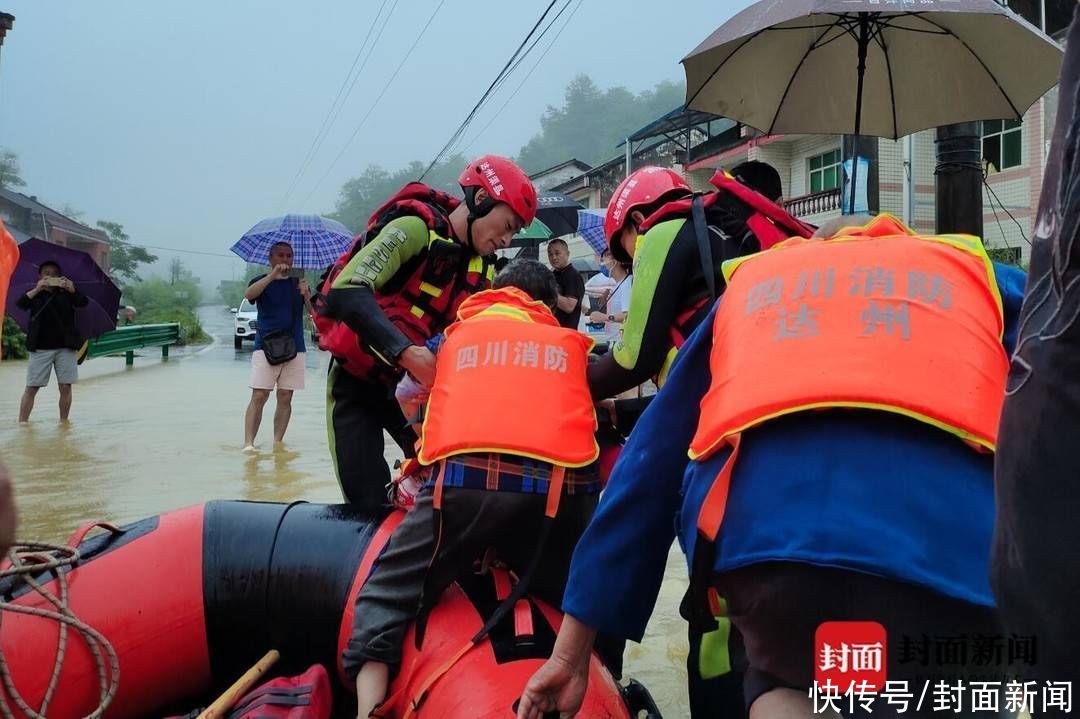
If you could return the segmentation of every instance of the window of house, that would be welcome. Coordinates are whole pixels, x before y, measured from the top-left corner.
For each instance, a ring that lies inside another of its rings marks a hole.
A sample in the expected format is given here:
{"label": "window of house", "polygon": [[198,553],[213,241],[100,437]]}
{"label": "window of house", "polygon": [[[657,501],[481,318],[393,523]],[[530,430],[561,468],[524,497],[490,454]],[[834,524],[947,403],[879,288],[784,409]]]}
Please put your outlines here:
{"label": "window of house", "polygon": [[1047,34],[1061,39],[1070,24],[1076,4],[1076,0],[1045,0],[1046,13],[1044,30]]}
{"label": "window of house", "polygon": [[841,178],[840,161],[841,163],[840,149],[836,149],[807,159],[810,193],[815,193],[840,187]]}
{"label": "window of house", "polygon": [[1021,122],[1017,120],[994,120],[982,122],[982,158],[987,167],[987,171],[1000,171],[1021,165]]}
{"label": "window of house", "polygon": [[1007,5],[1013,12],[1015,12],[1037,28],[1042,28],[1042,23],[1040,7],[1040,0],[1007,0],[1007,2],[1001,3]]}

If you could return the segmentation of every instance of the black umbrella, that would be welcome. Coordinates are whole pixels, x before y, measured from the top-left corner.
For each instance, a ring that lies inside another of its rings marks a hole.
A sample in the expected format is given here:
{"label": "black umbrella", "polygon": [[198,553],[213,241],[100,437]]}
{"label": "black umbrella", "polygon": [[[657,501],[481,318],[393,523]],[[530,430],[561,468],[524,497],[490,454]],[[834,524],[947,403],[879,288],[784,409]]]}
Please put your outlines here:
{"label": "black umbrella", "polygon": [[552,235],[556,237],[576,233],[578,224],[578,216],[577,211],[585,208],[582,204],[566,196],[555,192],[543,191],[538,193],[537,203],[538,207],[537,216],[551,231]]}
{"label": "black umbrella", "polygon": [[687,81],[687,107],[723,115],[770,134],[795,133],[873,135],[895,139],[928,128],[976,120],[1018,118],[1056,82],[1063,54],[1058,44],[994,0],[922,0],[918,3],[885,3],[880,0],[761,0],[728,20],[683,60]]}

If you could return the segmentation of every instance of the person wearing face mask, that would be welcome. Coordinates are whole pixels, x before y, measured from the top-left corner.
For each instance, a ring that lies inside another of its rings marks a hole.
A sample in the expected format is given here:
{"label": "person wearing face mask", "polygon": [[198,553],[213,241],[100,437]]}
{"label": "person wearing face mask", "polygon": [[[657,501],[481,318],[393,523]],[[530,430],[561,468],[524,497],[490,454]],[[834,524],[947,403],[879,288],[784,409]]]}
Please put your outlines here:
{"label": "person wearing face mask", "polygon": [[394,387],[406,371],[424,386],[431,386],[436,359],[424,342],[450,325],[465,298],[490,286],[496,250],[509,246],[512,237],[535,218],[536,192],[527,175],[512,160],[487,154],[470,163],[458,178],[465,198],[461,201],[418,182],[407,185],[373,214],[365,232],[328,272],[316,300],[314,320],[319,331],[321,347],[334,356],[328,373],[327,417],[332,456],[345,501],[371,513],[383,511],[391,473],[383,458],[383,430],[389,432],[407,456],[413,456],[416,438],[394,398]]}
{"label": "person wearing face mask", "polygon": [[[449,584],[466,573],[491,549],[518,574],[519,583],[499,600],[504,612],[521,610],[518,601],[527,588],[557,605],[561,599],[573,547],[589,521],[600,490],[595,414],[584,376],[592,341],[574,330],[560,327],[553,313],[559,290],[552,272],[534,259],[517,259],[495,277],[494,288],[465,299],[438,352],[438,370],[427,401],[418,460],[433,475],[416,496],[414,505],[394,533],[356,599],[353,628],[341,658],[345,674],[356,679],[359,717],[368,717],[386,695],[390,679],[402,662],[402,647],[409,622],[419,617],[415,646],[422,647],[424,618]],[[395,698],[391,697],[375,716],[395,716]],[[521,413],[521,397],[529,397],[530,411]],[[397,695],[396,701],[409,701],[411,696]]]}
{"label": "person wearing face mask", "polygon": [[601,257],[608,275],[614,283],[610,290],[606,293],[606,300],[603,310],[591,312],[589,316],[590,323],[603,325],[606,339],[609,345],[614,344],[618,339],[623,324],[628,314],[630,294],[632,289],[632,277],[630,273],[630,265],[614,259],[610,251],[605,251]]}
{"label": "person wearing face mask", "polygon": [[605,248],[599,256],[599,271],[585,282],[585,300],[582,314],[577,330],[587,334],[591,332],[597,333],[603,330],[603,323],[598,324],[591,322],[591,312],[603,310],[606,306],[607,299],[617,283],[610,276],[607,260],[611,251]]}

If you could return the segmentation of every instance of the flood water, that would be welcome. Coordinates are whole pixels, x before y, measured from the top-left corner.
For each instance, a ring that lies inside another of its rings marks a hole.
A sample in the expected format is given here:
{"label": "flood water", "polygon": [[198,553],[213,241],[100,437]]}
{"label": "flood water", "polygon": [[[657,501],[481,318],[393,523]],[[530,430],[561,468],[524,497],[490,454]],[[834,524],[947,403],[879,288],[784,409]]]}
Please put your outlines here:
{"label": "flood water", "polygon": [[[200,313],[205,330],[215,338],[210,346],[171,349],[167,363],[154,348],[139,352],[133,368],[126,368],[122,357],[91,359],[81,366],[69,425],[58,424],[56,384],[40,390],[30,424],[17,424],[18,403],[25,383],[26,362],[0,362],[0,453],[13,474],[19,513],[19,538],[62,542],[80,524],[95,519],[124,523],[164,511],[216,499],[341,502],[326,443],[324,380],[328,356],[309,347],[305,390],[294,394],[293,413],[283,448],[271,451],[273,399],[267,405],[256,454],[242,454],[243,416],[250,393],[248,381],[251,346],[235,351],[232,342],[232,315],[222,307],[202,307]],[[628,646],[625,673],[649,687],[666,718],[689,716],[685,678],[686,628],[676,609],[686,587],[685,561],[676,547],[670,557],[661,596],[643,644]],[[402,456],[388,440],[388,460]],[[612,596],[612,611],[618,611],[619,598]]]}

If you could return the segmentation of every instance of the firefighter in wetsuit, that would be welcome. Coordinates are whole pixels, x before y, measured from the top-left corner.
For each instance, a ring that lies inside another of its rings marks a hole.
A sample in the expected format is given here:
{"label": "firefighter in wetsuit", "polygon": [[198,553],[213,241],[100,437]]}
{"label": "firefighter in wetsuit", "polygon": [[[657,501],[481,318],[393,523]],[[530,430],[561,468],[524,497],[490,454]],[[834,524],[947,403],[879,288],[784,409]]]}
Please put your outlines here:
{"label": "firefighter in wetsuit", "polygon": [[[678,349],[707,314],[716,295],[724,289],[719,267],[724,260],[756,252],[791,236],[809,236],[813,229],[793,218],[775,203],[781,195],[779,174],[767,164],[750,160],[729,173],[719,170],[710,182],[718,189],[697,197],[703,222],[695,224],[693,208],[695,198],[688,183],[677,173],[667,168],[644,167],[631,174],[617,187],[606,212],[604,229],[613,257],[622,262],[633,262],[634,286],[631,293],[629,313],[620,338],[610,352],[589,368],[589,383],[595,397],[610,397],[652,379],[661,387]],[[706,275],[705,264],[712,264],[711,279]],[[705,257],[706,248],[712,261]]]}
{"label": "firefighter in wetsuit", "polygon": [[394,387],[405,371],[430,387],[436,359],[424,342],[453,322],[458,307],[471,294],[489,288],[494,272],[494,252],[508,246],[513,236],[533,221],[536,211],[536,191],[525,173],[512,160],[487,154],[468,164],[458,180],[464,192],[464,202],[419,183],[410,183],[374,213],[364,234],[330,271],[322,285],[314,319],[321,335],[321,346],[333,355],[327,382],[327,421],[332,457],[346,502],[375,513],[384,509],[390,471],[384,459],[383,431],[388,431],[407,456],[413,456],[416,438],[394,398]]}

